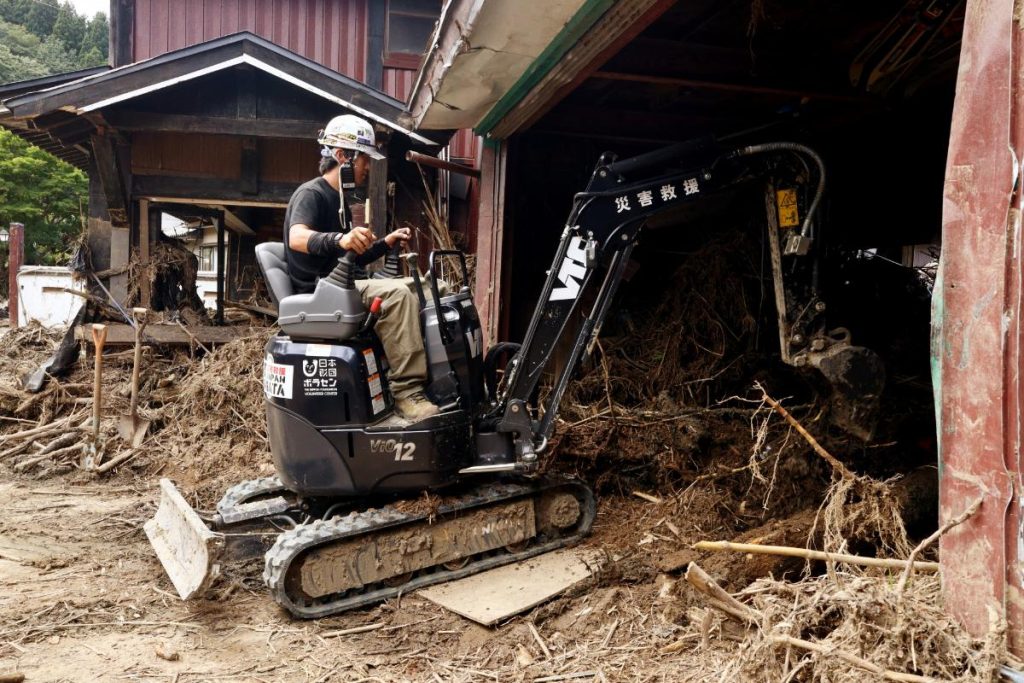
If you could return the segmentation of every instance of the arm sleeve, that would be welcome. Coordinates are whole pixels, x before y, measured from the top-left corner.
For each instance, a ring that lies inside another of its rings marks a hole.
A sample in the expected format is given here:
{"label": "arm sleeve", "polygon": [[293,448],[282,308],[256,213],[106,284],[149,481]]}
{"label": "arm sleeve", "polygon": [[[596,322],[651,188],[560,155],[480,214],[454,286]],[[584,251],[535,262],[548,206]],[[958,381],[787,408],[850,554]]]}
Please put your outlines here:
{"label": "arm sleeve", "polygon": [[385,240],[382,238],[375,241],[363,254],[356,257],[356,263],[364,266],[375,261],[385,255],[388,250]]}

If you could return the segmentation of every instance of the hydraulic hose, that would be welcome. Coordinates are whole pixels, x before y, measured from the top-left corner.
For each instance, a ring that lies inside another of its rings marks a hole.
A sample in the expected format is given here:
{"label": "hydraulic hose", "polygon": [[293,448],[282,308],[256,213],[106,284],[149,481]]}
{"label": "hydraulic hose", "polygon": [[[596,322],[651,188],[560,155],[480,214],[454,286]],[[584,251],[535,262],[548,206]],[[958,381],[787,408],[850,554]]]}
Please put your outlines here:
{"label": "hydraulic hose", "polygon": [[826,179],[826,172],[824,162],[816,151],[803,144],[790,142],[774,142],[748,146],[736,150],[729,155],[735,158],[779,151],[789,151],[804,155],[814,161],[818,168],[819,177],[816,191],[800,231],[801,237],[809,237],[811,225],[824,192]]}

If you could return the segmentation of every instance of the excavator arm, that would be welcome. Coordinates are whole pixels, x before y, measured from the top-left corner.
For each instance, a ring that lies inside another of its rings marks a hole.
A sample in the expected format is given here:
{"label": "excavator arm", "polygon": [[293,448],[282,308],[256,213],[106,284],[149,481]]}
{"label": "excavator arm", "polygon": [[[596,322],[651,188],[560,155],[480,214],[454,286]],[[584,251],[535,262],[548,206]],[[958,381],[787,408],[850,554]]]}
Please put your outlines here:
{"label": "excavator arm", "polygon": [[[521,347],[506,369],[506,381],[491,413],[498,432],[512,432],[518,469],[530,471],[551,435],[558,407],[570,380],[593,348],[642,229],[652,216],[746,183],[761,182],[765,187],[769,241],[772,252],[773,278],[783,360],[791,365],[815,365],[842,393],[863,392],[876,397],[884,380],[884,367],[872,351],[850,345],[847,331],[827,330],[820,318],[826,308],[814,292],[802,305],[800,320],[791,319],[782,269],[782,256],[813,257],[815,219],[824,189],[825,169],[820,157],[808,147],[794,143],[775,143],[723,150],[710,139],[700,139],[620,161],[608,152],[599,159],[585,191],[577,194]],[[803,223],[789,230],[783,245],[774,200],[779,183],[811,185],[808,189]],[[567,333],[574,335],[568,359],[554,376],[554,385],[541,414],[532,417],[528,404],[543,374],[549,371],[556,345]],[[854,433],[868,439],[872,428],[870,410],[861,409],[847,419]],[[596,293],[582,318],[577,314],[586,293],[596,288]],[[839,350],[852,348],[855,368],[845,367],[852,356]]]}

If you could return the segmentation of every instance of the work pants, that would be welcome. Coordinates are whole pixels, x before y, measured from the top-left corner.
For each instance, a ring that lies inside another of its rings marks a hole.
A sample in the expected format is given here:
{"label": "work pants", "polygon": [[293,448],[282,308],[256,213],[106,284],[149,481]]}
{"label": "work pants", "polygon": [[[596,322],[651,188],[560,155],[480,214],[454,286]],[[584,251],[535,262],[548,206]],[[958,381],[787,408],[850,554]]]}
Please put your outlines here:
{"label": "work pants", "polygon": [[420,322],[418,297],[415,292],[412,277],[358,280],[354,283],[361,296],[364,305],[368,309],[376,297],[383,299],[380,314],[375,330],[381,342],[390,366],[389,379],[392,393],[396,398],[406,398],[413,393],[422,389],[427,377],[427,364]]}

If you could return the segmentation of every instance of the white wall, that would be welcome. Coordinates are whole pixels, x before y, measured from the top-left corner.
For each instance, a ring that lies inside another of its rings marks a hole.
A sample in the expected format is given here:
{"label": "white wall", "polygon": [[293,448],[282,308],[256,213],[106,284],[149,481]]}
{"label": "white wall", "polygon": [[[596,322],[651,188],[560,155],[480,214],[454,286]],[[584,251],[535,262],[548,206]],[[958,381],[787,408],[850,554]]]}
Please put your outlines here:
{"label": "white wall", "polygon": [[19,294],[19,325],[25,325],[33,319],[47,327],[68,326],[79,307],[84,303],[84,298],[62,291],[64,288],[80,291],[84,291],[84,283],[76,282],[69,267],[23,266],[19,271],[17,278]]}

